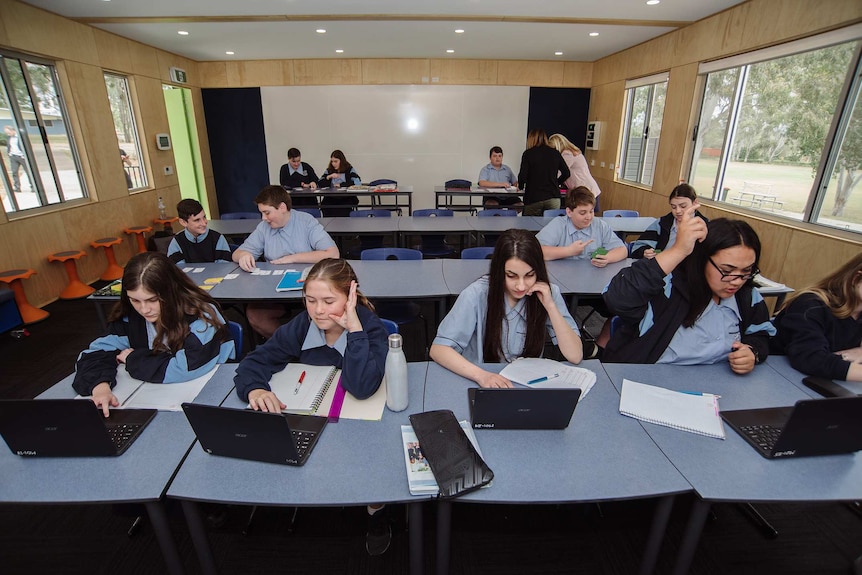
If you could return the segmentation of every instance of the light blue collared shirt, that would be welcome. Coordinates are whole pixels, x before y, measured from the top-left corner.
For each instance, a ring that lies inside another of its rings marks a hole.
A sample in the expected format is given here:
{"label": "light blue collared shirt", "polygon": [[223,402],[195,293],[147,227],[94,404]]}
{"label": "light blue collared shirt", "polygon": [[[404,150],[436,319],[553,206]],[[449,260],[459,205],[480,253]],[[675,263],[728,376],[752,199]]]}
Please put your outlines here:
{"label": "light blue collared shirt", "polygon": [[267,222],[261,221],[245,241],[239,248],[252,254],[257,259],[262,253],[268,262],[286,255],[322,250],[337,245],[325,231],[317,219],[307,213],[297,210],[291,210],[288,222],[283,228],[272,229]]}
{"label": "light blue collared shirt", "polygon": [[735,296],[722,299],[717,305],[712,298],[706,308],[690,329],[681,325],[677,330],[667,348],[657,362],[682,365],[692,365],[713,364],[725,360],[732,349],[733,343],[741,339],[740,326],[741,317]]}
{"label": "light blue collared shirt", "polygon": [[340,353],[342,357],[345,355],[347,344],[347,337],[348,331],[345,329],[333,345],[331,346],[326,342],[324,331],[317,327],[313,320],[310,323],[307,333],[302,345],[301,349],[304,350],[312,349],[324,346],[332,347]]}
{"label": "light blue collared shirt", "polygon": [[600,219],[594,218],[589,226],[580,230],[575,228],[569,217],[556,217],[541,230],[537,233],[536,237],[542,245],[557,247],[568,246],[578,240],[585,241],[594,240],[580,255],[571,257],[566,259],[590,259],[594,251],[602,246],[609,251],[618,247],[625,247],[623,243],[607,223]]}

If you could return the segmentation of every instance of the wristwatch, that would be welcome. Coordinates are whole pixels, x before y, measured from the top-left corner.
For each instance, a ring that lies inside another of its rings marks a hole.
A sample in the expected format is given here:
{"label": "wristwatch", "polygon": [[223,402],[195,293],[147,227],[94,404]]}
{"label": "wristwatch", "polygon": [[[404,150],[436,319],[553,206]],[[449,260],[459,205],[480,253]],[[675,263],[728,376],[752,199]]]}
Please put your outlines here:
{"label": "wristwatch", "polygon": [[753,346],[749,344],[744,344],[746,345],[750,348],[754,356],[755,360],[755,364],[759,364],[761,362],[759,353],[757,349]]}

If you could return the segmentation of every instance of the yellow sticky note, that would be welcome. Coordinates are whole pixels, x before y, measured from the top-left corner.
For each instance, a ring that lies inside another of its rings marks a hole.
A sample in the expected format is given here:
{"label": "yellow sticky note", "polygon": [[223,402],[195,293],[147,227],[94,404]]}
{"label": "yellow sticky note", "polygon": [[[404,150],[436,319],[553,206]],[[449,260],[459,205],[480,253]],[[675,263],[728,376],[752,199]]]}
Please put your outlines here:
{"label": "yellow sticky note", "polygon": [[208,278],[204,280],[204,284],[209,285],[214,285],[219,283],[225,278],[219,277],[217,278]]}
{"label": "yellow sticky note", "polygon": [[197,286],[201,289],[208,291],[212,289],[213,285],[200,285],[202,286]]}

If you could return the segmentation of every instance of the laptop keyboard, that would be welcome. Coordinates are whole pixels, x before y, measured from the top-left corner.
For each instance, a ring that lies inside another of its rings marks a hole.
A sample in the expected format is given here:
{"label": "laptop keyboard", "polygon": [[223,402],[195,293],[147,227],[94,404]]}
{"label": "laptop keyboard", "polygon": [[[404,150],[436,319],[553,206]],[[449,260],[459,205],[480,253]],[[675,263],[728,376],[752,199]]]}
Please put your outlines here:
{"label": "laptop keyboard", "polygon": [[750,426],[742,426],[740,429],[757,444],[763,449],[771,453],[774,449],[776,443],[782,432],[782,428],[766,425],[752,425]]}
{"label": "laptop keyboard", "polygon": [[312,443],[317,434],[314,432],[308,432],[295,430],[291,430],[293,437],[296,451],[299,457],[303,458],[309,450]]}
{"label": "laptop keyboard", "polygon": [[107,430],[111,439],[119,451],[132,439],[132,438],[142,426],[141,424],[117,424],[115,425],[108,425]]}

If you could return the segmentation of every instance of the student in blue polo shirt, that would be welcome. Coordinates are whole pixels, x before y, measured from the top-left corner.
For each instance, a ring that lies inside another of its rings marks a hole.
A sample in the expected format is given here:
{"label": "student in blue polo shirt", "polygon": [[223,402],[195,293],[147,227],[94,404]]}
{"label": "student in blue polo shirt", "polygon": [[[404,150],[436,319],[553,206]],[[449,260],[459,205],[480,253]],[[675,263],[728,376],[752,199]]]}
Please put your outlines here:
{"label": "student in blue polo shirt", "polygon": [[[480,171],[477,183],[480,188],[511,188],[518,189],[518,182],[516,176],[509,166],[503,164],[503,149],[499,146],[494,146],[490,149],[489,156],[490,162],[484,167]],[[496,208],[500,206],[524,206],[519,196],[483,196],[483,202],[486,208]]]}
{"label": "student in blue polo shirt", "polygon": [[202,205],[195,199],[183,199],[177,205],[177,211],[180,223],[184,229],[173,237],[168,248],[167,255],[172,261],[178,265],[189,263],[218,262],[231,262],[231,255],[229,245],[223,236],[217,232],[209,229],[206,215]]}
{"label": "student in blue polo shirt", "polygon": [[[568,192],[566,198],[566,218],[559,217],[555,218],[541,230],[536,236],[541,244],[545,260],[570,259],[589,259],[595,267],[604,267],[611,263],[621,261],[627,257],[627,248],[606,222],[594,218],[595,198],[588,188],[580,186]],[[594,253],[600,248],[607,250],[605,254]]]}

